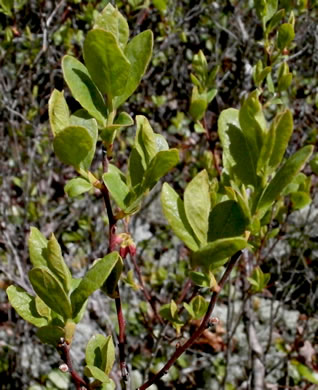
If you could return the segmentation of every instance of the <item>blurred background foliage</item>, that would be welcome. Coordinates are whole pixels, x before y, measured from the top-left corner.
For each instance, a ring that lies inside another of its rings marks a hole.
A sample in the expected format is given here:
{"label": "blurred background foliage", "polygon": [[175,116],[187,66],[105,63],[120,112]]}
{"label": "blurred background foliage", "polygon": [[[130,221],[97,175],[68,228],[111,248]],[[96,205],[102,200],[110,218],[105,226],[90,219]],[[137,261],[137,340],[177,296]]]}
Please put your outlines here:
{"label": "blurred background foliage", "polygon": [[[86,195],[75,199],[66,198],[63,187],[74,171],[60,164],[53,154],[48,119],[48,99],[53,89],[65,89],[61,71],[61,57],[67,53],[80,58],[83,38],[92,25],[96,12],[102,10],[109,1],[0,0],[0,332],[0,389],[71,389],[67,376],[58,372],[59,356],[48,347],[41,346],[34,335],[34,329],[18,317],[8,304],[4,289],[11,283],[26,285],[29,265],[26,238],[31,226],[37,226],[46,235],[54,231],[74,272],[80,274],[94,259],[103,255],[106,249],[105,228],[107,221],[101,200],[88,204]],[[261,26],[251,0],[121,0],[111,2],[127,17],[132,35],[149,28],[154,32],[155,42],[153,58],[141,85],[124,108],[130,115],[142,114],[148,117],[156,131],[165,135],[170,146],[180,149],[181,163],[166,179],[180,192],[196,173],[205,166],[212,177],[218,174],[208,151],[212,149],[216,161],[220,163],[221,151],[217,134],[217,118],[222,110],[229,107],[238,107],[243,96],[253,89],[252,68],[263,55]],[[317,375],[318,285],[318,216],[317,181],[318,165],[316,157],[311,164],[313,202],[303,210],[296,211],[291,199],[273,223],[269,244],[261,247],[257,260],[263,271],[272,273],[268,288],[252,297],[245,293],[243,276],[249,273],[243,262],[222,296],[217,314],[221,320],[216,327],[207,331],[193,348],[180,359],[158,385],[158,389],[248,389],[252,369],[251,364],[253,351],[248,341],[244,305],[248,299],[263,346],[268,389],[290,388],[299,389],[314,389],[318,382]],[[296,34],[288,62],[294,80],[288,91],[289,106],[293,110],[295,128],[289,152],[294,152],[301,144],[316,144],[318,129],[318,4],[317,0],[279,0],[279,8],[285,8],[287,16],[293,9],[296,19]],[[134,235],[139,244],[139,258],[145,279],[156,301],[162,304],[178,298],[189,272],[186,251],[167,228],[158,205],[159,188],[155,188],[139,214],[133,219]],[[171,329],[156,323],[138,288],[128,263],[123,288],[123,298],[127,321],[127,345],[131,376],[131,388],[135,388],[151,372],[157,371],[171,354],[176,342],[182,341],[196,326],[195,320],[188,323],[179,336]],[[211,68],[218,64],[220,68],[215,81],[218,91],[216,98],[210,103],[205,118],[208,133],[197,133],[189,112],[192,84],[190,78],[192,59],[199,50],[203,51]],[[89,313],[78,341],[77,365],[81,367],[82,352],[87,334],[94,332],[114,333],[114,307],[107,299],[97,294],[89,306]],[[122,168],[127,164],[127,152],[133,143],[134,127],[122,132],[114,147],[116,163]],[[73,112],[79,106],[66,89],[66,98]],[[200,289],[201,295],[208,297],[209,289]]]}

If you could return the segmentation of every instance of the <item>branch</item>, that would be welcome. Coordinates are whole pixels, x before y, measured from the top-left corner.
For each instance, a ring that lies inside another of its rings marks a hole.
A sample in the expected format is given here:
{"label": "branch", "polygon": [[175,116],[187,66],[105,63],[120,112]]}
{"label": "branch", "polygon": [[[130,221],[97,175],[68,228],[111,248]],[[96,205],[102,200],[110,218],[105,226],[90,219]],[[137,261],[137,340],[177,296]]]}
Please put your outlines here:
{"label": "branch", "polygon": [[218,285],[217,291],[214,291],[211,297],[209,305],[206,313],[200,325],[193,334],[188,341],[176,349],[173,355],[160,371],[152,378],[142,385],[138,390],[145,390],[167,373],[170,368],[183,353],[190,347],[191,347],[196,340],[203,332],[209,325],[209,321],[219,295],[237,261],[241,255],[242,251],[238,251],[230,260],[224,273]]}

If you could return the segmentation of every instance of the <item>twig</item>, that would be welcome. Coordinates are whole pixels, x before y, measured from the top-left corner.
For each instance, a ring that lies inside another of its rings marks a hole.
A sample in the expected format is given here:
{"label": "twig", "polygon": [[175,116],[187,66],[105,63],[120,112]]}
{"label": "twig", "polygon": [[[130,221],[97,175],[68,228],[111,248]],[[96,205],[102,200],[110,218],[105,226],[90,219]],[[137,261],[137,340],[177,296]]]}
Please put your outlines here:
{"label": "twig", "polygon": [[75,385],[77,390],[81,390],[84,386],[84,389],[89,389],[89,385],[77,372],[73,367],[70,355],[70,348],[69,344],[66,343],[64,339],[61,339],[61,341],[58,345],[57,349],[58,349],[61,355],[62,359],[65,363]]}
{"label": "twig", "polygon": [[195,341],[203,332],[207,328],[209,324],[209,320],[214,308],[219,295],[237,261],[241,255],[242,251],[238,251],[235,255],[233,255],[227,266],[227,267],[218,285],[218,289],[214,291],[211,297],[209,305],[206,313],[200,325],[188,340],[183,345],[179,346],[169,360],[159,372],[140,387],[138,390],[145,390],[167,373],[170,368],[175,362],[188,348],[192,346]]}

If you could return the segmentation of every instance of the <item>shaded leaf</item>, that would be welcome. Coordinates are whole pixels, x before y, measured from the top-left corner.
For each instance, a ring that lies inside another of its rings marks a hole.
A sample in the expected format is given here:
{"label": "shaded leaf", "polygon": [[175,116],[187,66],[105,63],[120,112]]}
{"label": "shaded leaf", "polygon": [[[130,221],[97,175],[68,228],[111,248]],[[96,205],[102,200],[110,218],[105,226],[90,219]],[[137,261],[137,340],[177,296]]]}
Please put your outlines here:
{"label": "shaded leaf", "polygon": [[217,204],[213,209],[209,216],[209,221],[208,242],[213,241],[221,238],[236,237],[242,235],[246,229],[249,222],[241,208],[237,202],[233,200],[229,200]]}
{"label": "shaded leaf", "polygon": [[37,333],[37,337],[41,340],[41,342],[52,345],[55,347],[59,344],[61,338],[64,338],[64,329],[58,326],[51,325],[47,325],[38,329]]}
{"label": "shaded leaf", "polygon": [[33,268],[29,273],[29,278],[34,290],[45,303],[53,310],[57,313],[63,316],[63,319],[72,318],[72,310],[70,302],[68,296],[64,290],[62,285],[49,269],[46,267],[42,266]]}
{"label": "shaded leaf", "polygon": [[108,383],[110,380],[108,376],[101,370],[97,367],[89,365],[86,365],[84,369],[84,374],[88,377],[92,377],[103,383]]}
{"label": "shaded leaf", "polygon": [[68,181],[64,188],[65,191],[69,197],[75,197],[87,192],[93,188],[92,184],[86,180],[82,178],[75,178]]}
{"label": "shaded leaf", "polygon": [[277,41],[277,45],[278,47],[281,51],[288,47],[293,40],[295,36],[294,28],[292,24],[288,23],[284,23],[279,27]]}
{"label": "shaded leaf", "polygon": [[119,259],[119,254],[116,252],[112,252],[103,258],[96,261],[90,269],[86,273],[80,283],[78,287],[73,291],[71,295],[71,299],[73,310],[73,316],[75,317],[79,312],[86,301],[91,294],[102,286],[110,274],[115,265]]}

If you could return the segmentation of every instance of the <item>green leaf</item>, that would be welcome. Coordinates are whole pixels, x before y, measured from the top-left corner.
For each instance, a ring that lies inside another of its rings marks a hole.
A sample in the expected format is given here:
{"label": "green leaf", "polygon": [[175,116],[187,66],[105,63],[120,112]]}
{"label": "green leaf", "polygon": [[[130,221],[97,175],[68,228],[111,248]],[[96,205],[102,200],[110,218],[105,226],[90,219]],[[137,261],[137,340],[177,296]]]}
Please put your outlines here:
{"label": "green leaf", "polygon": [[41,266],[46,266],[47,264],[47,247],[48,241],[37,228],[33,227],[31,227],[31,232],[28,241],[30,260],[34,267]]}
{"label": "green leaf", "polygon": [[209,276],[204,273],[195,271],[191,271],[189,274],[190,277],[193,283],[198,286],[203,287],[211,287],[210,285],[210,283],[211,285]]}
{"label": "green leaf", "polygon": [[209,221],[208,242],[213,241],[222,238],[235,237],[243,234],[249,222],[241,208],[237,202],[233,200],[227,200],[216,205],[213,209],[209,216]]}
{"label": "green leaf", "polygon": [[84,127],[90,134],[93,140],[93,146],[88,153],[86,157],[82,162],[82,166],[86,167],[90,167],[92,161],[95,155],[96,143],[98,139],[98,128],[97,123],[95,118],[92,118],[88,112],[82,109],[75,112],[70,118],[70,126],[77,126]]}
{"label": "green leaf", "polygon": [[39,297],[53,310],[57,313],[63,316],[63,319],[72,318],[72,310],[69,298],[64,290],[62,285],[59,281],[54,275],[47,267],[42,266],[33,268],[29,273],[29,278],[34,290]]}
{"label": "green leaf", "polygon": [[213,242],[209,243],[205,246],[192,254],[193,266],[197,265],[202,266],[211,270],[215,269],[223,265],[228,261],[226,260],[240,250],[244,249],[247,245],[246,239],[239,237],[234,238],[229,238],[219,239]]}
{"label": "green leaf", "polygon": [[293,40],[295,36],[294,28],[292,24],[286,23],[284,23],[279,27],[277,40],[277,44],[278,48],[282,51],[290,45],[290,44]]}
{"label": "green leaf", "polygon": [[112,252],[103,258],[96,261],[93,265],[87,272],[84,276],[78,287],[73,291],[71,295],[71,299],[73,310],[73,316],[75,317],[81,309],[84,304],[91,294],[102,286],[110,274],[115,265],[119,259],[119,254],[116,252]]}
{"label": "green leaf", "polygon": [[110,193],[112,197],[115,201],[118,206],[121,210],[125,210],[126,206],[128,206],[128,204],[126,204],[127,195],[129,194],[129,189],[125,182],[123,181],[121,177],[116,171],[111,171],[113,172],[108,172],[104,174],[103,175],[103,180]]}
{"label": "green leaf", "polygon": [[202,244],[205,244],[207,240],[207,235],[209,223],[210,201],[209,180],[208,175],[206,170],[203,170],[195,176],[187,186],[184,193],[184,202],[185,212],[188,220],[196,236]]}
{"label": "green leaf", "polygon": [[317,176],[318,174],[318,154],[316,153],[313,158],[312,158],[310,162],[310,166],[312,170],[312,172],[316,174]]}
{"label": "green leaf", "polygon": [[124,265],[123,261],[120,256],[119,259],[114,267],[111,272],[109,276],[103,285],[102,284],[101,290],[110,297],[114,298],[118,297],[118,292],[117,290],[118,282],[121,276],[123,269],[123,265]]}
{"label": "green leaf", "polygon": [[207,100],[209,104],[213,99],[214,99],[217,94],[218,90],[215,88],[213,88],[207,92]]}
{"label": "green leaf", "polygon": [[303,191],[299,191],[295,192],[292,192],[290,196],[292,204],[294,210],[298,210],[303,208],[310,204],[312,201],[312,200],[309,194]]}
{"label": "green leaf", "polygon": [[12,285],[7,288],[6,292],[8,296],[9,301],[12,306],[23,319],[38,327],[45,326],[47,323],[47,319],[40,316],[36,309],[35,298],[26,292],[23,288]]}
{"label": "green leaf", "polygon": [[41,300],[39,296],[36,296],[35,299],[35,304],[36,310],[41,317],[44,317],[48,319],[49,320],[51,320],[51,309]]}
{"label": "green leaf", "polygon": [[68,106],[64,97],[64,91],[61,92],[55,89],[54,89],[49,100],[49,116],[51,129],[54,136],[60,131],[69,125],[69,117],[70,115]]}
{"label": "green leaf", "polygon": [[178,238],[184,242],[186,246],[190,248],[191,250],[196,251],[199,247],[194,233],[187,219],[184,208],[184,204],[176,192],[166,183],[164,183],[162,188],[161,195],[161,202],[164,214],[169,224],[174,232]]}
{"label": "green leaf", "polygon": [[304,147],[298,151],[291,157],[287,160],[285,164],[280,168],[274,177],[265,189],[258,203],[257,208],[259,211],[260,215],[264,215],[269,206],[276,200],[284,189],[292,180],[302,168],[311,155],[313,151],[313,145],[309,145]]}
{"label": "green leaf", "polygon": [[106,337],[100,334],[97,334],[92,337],[87,344],[85,356],[86,356],[86,361],[87,365],[92,366],[98,367],[100,369],[108,375],[110,373],[115,360],[115,350],[113,342],[111,336]]}
{"label": "green leaf", "polygon": [[93,138],[90,132],[86,128],[78,126],[70,126],[58,133],[53,142],[54,150],[56,154],[60,161],[66,164],[71,165],[76,168],[80,168],[89,169],[91,161],[88,161],[87,158],[90,154],[92,149],[96,146]]}
{"label": "green leaf", "polygon": [[64,338],[65,333],[63,328],[62,328],[58,326],[50,325],[40,327],[37,332],[37,336],[41,341],[41,342],[52,345],[56,347],[59,343],[61,338]]}
{"label": "green leaf", "polygon": [[147,118],[141,115],[137,115],[136,118],[137,128],[134,145],[136,149],[141,157],[142,166],[145,170],[149,165],[151,160],[153,159],[157,152],[157,144],[155,134]]}
{"label": "green leaf", "polygon": [[274,129],[275,133],[273,139],[274,137],[274,144],[269,163],[269,167],[271,168],[271,171],[274,171],[281,162],[288,145],[291,136],[293,131],[293,119],[291,111],[287,110],[283,112],[278,114],[275,118],[272,125]]}
{"label": "green leaf", "polygon": [[156,8],[161,12],[162,12],[166,11],[167,7],[167,0],[153,0],[153,4],[155,8]]}
{"label": "green leaf", "polygon": [[280,92],[287,90],[290,86],[292,82],[292,73],[288,73],[288,74],[283,75],[279,80],[277,88],[277,91]]}
{"label": "green leaf", "polygon": [[280,9],[282,10],[277,11],[268,24],[267,28],[266,29],[267,34],[268,34],[272,31],[277,27],[281,20],[285,15],[285,9]]}
{"label": "green leaf", "polygon": [[197,319],[198,319],[202,318],[205,314],[207,310],[209,304],[202,296],[198,295],[192,299],[190,303],[191,306],[194,314],[194,318]]}
{"label": "green leaf", "polygon": [[154,136],[155,135],[156,148],[157,152],[163,151],[165,150],[169,150],[169,146],[165,138],[160,134],[156,134],[155,132]]}
{"label": "green leaf", "polygon": [[151,161],[149,166],[145,172],[141,191],[146,191],[147,189],[151,190],[155,184],[159,181],[159,179],[167,174],[170,170],[176,166],[179,161],[179,153],[177,149],[172,149],[168,150],[159,151]]}
{"label": "green leaf", "polygon": [[318,373],[314,371],[313,370],[297,361],[298,360],[293,359],[291,362],[292,365],[296,366],[297,370],[301,376],[301,377],[314,384],[318,384]]}
{"label": "green leaf", "polygon": [[218,131],[223,149],[223,164],[226,172],[233,176],[246,185],[252,184],[254,187],[257,185],[256,166],[255,167],[256,156],[252,154],[244,134],[240,128],[239,119],[239,111],[231,108],[222,111],[218,121]]}
{"label": "green leaf", "polygon": [[100,133],[102,139],[106,142],[111,143],[113,142],[114,134],[116,131],[122,129],[120,128],[132,126],[134,122],[130,115],[125,112],[121,112],[115,120],[113,124],[106,127],[102,129],[101,134]]}
{"label": "green leaf", "polygon": [[146,30],[136,36],[130,41],[126,47],[124,52],[130,63],[131,64],[129,77],[126,84],[125,89],[121,94],[115,98],[114,106],[117,108],[131,96],[138,86],[147,68],[152,55],[153,41],[153,35],[150,30]]}
{"label": "green leaf", "polygon": [[93,28],[103,29],[104,30],[112,33],[115,37],[119,44],[122,50],[124,49],[127,43],[129,36],[129,28],[128,24],[126,20],[120,12],[109,3],[97,17],[94,24]]}
{"label": "green leaf", "polygon": [[48,248],[47,266],[62,284],[66,293],[68,293],[71,287],[72,276],[69,269],[66,264],[63,258],[60,246],[53,233],[48,242]]}
{"label": "green leaf", "polygon": [[96,379],[102,383],[108,383],[110,380],[108,376],[101,370],[97,367],[89,365],[86,365],[84,369],[84,374],[88,377],[92,377]]}
{"label": "green leaf", "polygon": [[275,121],[273,121],[269,130],[269,131],[264,134],[263,137],[264,138],[262,147],[261,148],[259,157],[257,163],[257,175],[261,175],[265,178],[267,178],[268,168],[270,161],[270,159],[272,155],[275,142],[276,130],[276,126]]}
{"label": "green leaf", "polygon": [[128,176],[129,182],[132,188],[133,187],[140,185],[143,179],[144,175],[145,169],[143,165],[143,161],[142,157],[138,151],[136,147],[132,149],[132,150],[129,157],[128,164],[129,178]]}
{"label": "green leaf", "polygon": [[65,191],[69,197],[75,197],[87,192],[93,188],[92,184],[86,180],[82,178],[75,178],[68,181],[64,188]]}
{"label": "green leaf", "polygon": [[266,0],[266,14],[264,18],[265,23],[272,18],[275,14],[277,10],[278,4],[278,0]]}
{"label": "green leaf", "polygon": [[67,55],[62,58],[62,66],[64,78],[74,97],[88,113],[94,117],[101,126],[106,125],[107,113],[107,109],[101,94],[93,82],[86,67],[79,61],[73,57]]}
{"label": "green leaf", "polygon": [[125,89],[130,70],[130,63],[118,45],[115,36],[110,32],[99,29],[95,29],[90,31],[89,31],[84,42],[84,60],[87,68],[92,79],[102,93],[107,95],[110,101],[113,97],[121,95]]}

